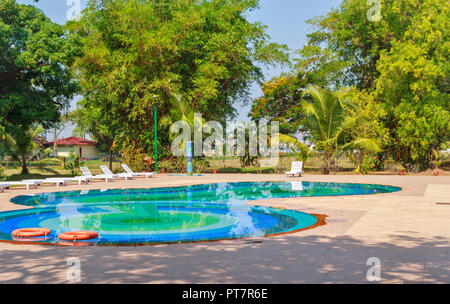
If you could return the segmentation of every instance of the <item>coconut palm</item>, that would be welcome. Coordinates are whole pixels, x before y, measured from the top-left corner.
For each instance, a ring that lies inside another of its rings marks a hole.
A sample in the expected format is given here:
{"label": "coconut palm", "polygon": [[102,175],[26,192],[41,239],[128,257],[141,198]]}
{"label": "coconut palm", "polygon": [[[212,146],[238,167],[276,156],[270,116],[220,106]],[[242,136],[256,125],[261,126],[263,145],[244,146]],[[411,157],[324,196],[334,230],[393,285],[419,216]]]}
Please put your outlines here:
{"label": "coconut palm", "polygon": [[199,130],[195,130],[194,127],[202,128],[205,122],[204,120],[197,116],[195,116],[195,110],[183,100],[183,96],[179,93],[174,93],[172,96],[172,101],[174,105],[171,112],[170,111],[171,123],[175,122],[172,119],[188,122],[193,131],[201,132]]}
{"label": "coconut palm", "polygon": [[8,151],[11,155],[12,159],[21,162],[22,170],[21,174],[28,174],[27,161],[34,159],[44,150],[40,150],[39,144],[35,140],[38,136],[44,132],[44,128],[40,125],[35,128],[28,128],[20,127],[15,129],[9,133],[5,134],[6,147]]}
{"label": "coconut palm", "polygon": [[[191,137],[193,131],[195,135],[196,134],[201,134],[203,128],[205,124],[205,120],[199,116],[195,115],[195,109],[190,106],[183,98],[182,94],[178,93],[173,93],[171,97],[171,102],[173,106],[170,111],[167,112],[166,115],[162,116],[160,120],[160,125],[164,128],[168,129],[177,121],[184,121],[189,125],[190,129]],[[173,133],[170,133],[170,138],[172,139],[177,135]],[[185,149],[185,147],[182,148]]]}
{"label": "coconut palm", "polygon": [[[315,150],[319,152],[322,157],[323,164],[322,165],[323,173],[328,174],[336,167],[336,158],[342,152],[348,149],[358,147],[360,150],[370,152],[380,152],[378,144],[372,139],[366,138],[354,138],[350,140],[344,138],[348,129],[345,122],[347,107],[355,107],[351,102],[350,96],[344,91],[332,92],[314,85],[310,85],[304,90],[303,95],[302,107],[306,117],[305,123],[308,128],[310,140],[314,143]],[[293,143],[304,150],[306,146],[295,138],[283,134],[280,138],[281,142]],[[304,97],[308,97],[307,101]]]}

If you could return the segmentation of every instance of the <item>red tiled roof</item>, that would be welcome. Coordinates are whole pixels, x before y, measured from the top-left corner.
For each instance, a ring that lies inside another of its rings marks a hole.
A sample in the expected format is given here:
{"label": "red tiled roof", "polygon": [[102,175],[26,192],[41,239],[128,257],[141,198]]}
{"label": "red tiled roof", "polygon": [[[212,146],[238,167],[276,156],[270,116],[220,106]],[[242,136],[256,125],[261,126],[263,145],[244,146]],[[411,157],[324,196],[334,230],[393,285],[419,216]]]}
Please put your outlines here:
{"label": "red tiled roof", "polygon": [[[89,146],[98,144],[96,142],[81,138],[77,137],[71,137],[62,139],[56,141],[56,144],[59,146],[70,146],[74,145]],[[48,144],[49,146],[53,146],[54,142],[49,142]]]}

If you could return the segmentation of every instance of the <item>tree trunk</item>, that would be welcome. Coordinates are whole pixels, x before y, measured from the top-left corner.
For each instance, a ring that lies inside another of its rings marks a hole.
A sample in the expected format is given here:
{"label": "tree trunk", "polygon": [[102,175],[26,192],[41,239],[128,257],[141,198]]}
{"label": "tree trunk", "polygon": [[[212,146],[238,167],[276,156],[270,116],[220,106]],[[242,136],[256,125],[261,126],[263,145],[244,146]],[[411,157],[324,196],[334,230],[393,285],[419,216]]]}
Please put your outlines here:
{"label": "tree trunk", "polygon": [[57,160],[58,158],[58,154],[57,143],[57,139],[56,128],[54,131],[54,156]]}
{"label": "tree trunk", "polygon": [[109,167],[112,172],[112,158],[113,154],[111,149],[109,152]]}
{"label": "tree trunk", "polygon": [[21,158],[22,171],[21,173],[22,175],[29,174],[29,171],[27,167],[27,163],[25,155],[24,154]]}

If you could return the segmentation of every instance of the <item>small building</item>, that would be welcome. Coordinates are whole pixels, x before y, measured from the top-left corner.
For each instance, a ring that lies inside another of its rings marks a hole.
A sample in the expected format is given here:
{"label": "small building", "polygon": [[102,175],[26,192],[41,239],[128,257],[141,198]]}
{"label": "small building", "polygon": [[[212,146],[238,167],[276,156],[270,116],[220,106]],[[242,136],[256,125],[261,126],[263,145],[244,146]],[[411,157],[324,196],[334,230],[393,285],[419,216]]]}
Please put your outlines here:
{"label": "small building", "polygon": [[[56,141],[57,147],[57,151],[58,157],[69,157],[71,152],[77,155],[79,155],[84,159],[98,159],[99,157],[97,149],[97,143],[93,141],[77,137],[71,137],[62,139]],[[50,155],[55,158],[54,142],[49,142],[48,145],[52,150]]]}

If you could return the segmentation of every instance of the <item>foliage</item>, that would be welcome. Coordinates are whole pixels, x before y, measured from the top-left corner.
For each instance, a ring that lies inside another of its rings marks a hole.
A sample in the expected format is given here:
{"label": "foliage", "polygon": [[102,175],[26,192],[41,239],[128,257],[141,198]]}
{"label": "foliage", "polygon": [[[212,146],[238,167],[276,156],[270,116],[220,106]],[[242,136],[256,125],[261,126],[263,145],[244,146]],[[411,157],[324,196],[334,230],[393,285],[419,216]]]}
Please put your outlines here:
{"label": "foliage", "polygon": [[[356,148],[370,152],[379,152],[379,146],[372,138],[354,137],[348,137],[350,124],[346,124],[346,117],[350,109],[355,107],[351,100],[351,95],[345,91],[332,92],[328,90],[315,86],[308,86],[303,93],[305,98],[302,104],[306,118],[305,122],[309,131],[308,140],[314,143],[314,149],[320,153],[323,163],[322,165],[323,173],[328,174],[337,169],[337,156],[345,151]],[[291,136],[290,141],[305,146],[301,142]],[[285,135],[279,140],[286,142]]]}
{"label": "foliage", "polygon": [[[249,22],[244,16],[247,12],[257,7],[258,0],[211,1],[201,0],[151,0],[147,1],[119,0],[109,1],[91,0],[79,21],[69,23],[69,28],[74,37],[79,37],[83,43],[83,55],[78,58],[74,67],[79,74],[84,97],[79,106],[97,115],[98,121],[104,127],[115,131],[113,135],[115,140],[123,134],[127,134],[136,141],[136,146],[150,153],[153,149],[153,119],[155,105],[160,118],[167,116],[173,107],[173,94],[180,93],[188,106],[209,120],[222,121],[237,114],[233,103],[238,99],[247,99],[249,88],[253,81],[262,79],[261,68],[256,64],[273,64],[287,61],[286,47],[269,42],[264,25]],[[169,144],[169,130],[160,128],[158,145],[164,147]]]}
{"label": "foliage", "polygon": [[83,166],[84,166],[85,162],[82,160],[80,160],[80,157],[72,151],[71,151],[68,158],[66,159],[64,167],[67,170],[71,172],[72,176],[75,176],[80,175],[80,167]]}
{"label": "foliage", "polygon": [[296,138],[288,135],[283,134],[279,134],[279,137],[280,143],[284,143],[288,145],[294,153],[293,154],[295,155],[296,159],[300,160],[306,163],[309,158],[314,156],[316,153],[303,143]]}
{"label": "foliage", "polygon": [[22,168],[22,174],[28,174],[27,162],[36,158],[39,157],[40,153],[44,152],[48,154],[50,151],[40,146],[38,136],[44,132],[44,128],[42,126],[38,126],[35,128],[31,128],[25,129],[24,126],[20,126],[11,128],[11,132],[5,135],[4,143],[6,147],[8,154],[10,154],[13,160],[20,161]]}
{"label": "foliage", "polygon": [[[390,42],[396,34],[395,32],[387,32],[392,23],[400,23],[396,26],[403,26],[400,19],[384,18],[379,22],[373,22],[367,19],[367,12],[370,7],[367,0],[343,0],[339,8],[333,9],[325,15],[316,17],[307,21],[317,30],[308,35],[309,40],[307,45],[297,52],[300,56],[297,64],[297,68],[311,73],[317,84],[337,87],[348,86],[356,86],[361,89],[372,87],[378,74],[376,66],[380,51],[390,47]],[[388,3],[393,0],[386,0],[383,4],[383,12],[388,12]]]}
{"label": "foliage", "polygon": [[0,164],[0,181],[2,181],[6,179],[6,175],[4,174],[4,170],[2,166]]}
{"label": "foliage", "polygon": [[98,108],[91,108],[79,107],[70,113],[68,117],[76,126],[72,133],[76,136],[84,137],[88,135],[99,144],[97,148],[100,153],[108,153],[110,161],[110,169],[112,169],[112,159],[114,138],[118,137],[117,131],[114,127],[114,125],[110,123],[107,115]]}
{"label": "foliage", "polygon": [[133,143],[129,145],[123,143],[123,146],[119,148],[119,152],[122,162],[126,163],[133,171],[139,172],[146,171],[151,172],[155,163],[153,159],[140,148],[137,148]]}
{"label": "foliage", "polygon": [[[37,123],[41,124],[45,127],[59,121],[59,112],[68,105],[69,99],[73,97],[78,88],[73,79],[73,73],[68,67],[72,64],[73,58],[77,52],[77,45],[76,41],[68,37],[62,26],[52,22],[38,9],[29,5],[18,5],[15,0],[1,0],[0,5],[0,51],[2,55],[0,61],[0,123],[6,128],[8,133],[27,132],[31,125]],[[21,127],[21,131],[11,129]]]}
{"label": "foliage", "polygon": [[[292,75],[302,74],[311,83],[337,91],[345,87],[352,87],[353,102],[358,110],[346,109],[345,130],[341,140],[346,142],[358,137],[377,138],[377,143],[383,150],[382,161],[391,158],[404,165],[424,167],[434,161],[433,151],[448,149],[450,129],[449,74],[450,69],[449,34],[449,6],[438,0],[413,1],[409,0],[383,0],[381,7],[381,20],[377,22],[367,19],[367,13],[373,4],[365,0],[343,0],[339,7],[322,16],[315,17],[307,22],[315,28],[308,36],[308,44],[297,52],[299,57]],[[292,130],[285,133],[291,135],[298,132],[318,138],[313,133],[317,128],[304,117],[301,104],[292,108],[291,92],[295,92],[295,86],[286,91],[284,83],[276,92],[275,98],[281,103],[276,104],[269,93],[254,102],[254,113],[258,116],[258,107],[270,109],[264,102],[272,103],[281,110],[288,108],[298,112],[297,117],[293,116]],[[299,84],[298,89],[303,91],[303,86]]]}
{"label": "foliage", "polygon": [[168,173],[176,173],[185,172],[186,170],[186,158],[184,157],[168,157],[164,159],[162,159],[159,163],[159,168],[163,169]]}
{"label": "foliage", "polygon": [[202,158],[198,157],[193,159],[193,168],[194,172],[199,173],[209,172],[211,166],[210,161],[206,158]]}
{"label": "foliage", "polygon": [[389,114],[387,120],[393,139],[390,148],[403,163],[426,164],[433,160],[433,150],[444,149],[450,133],[450,115],[449,82],[450,60],[449,43],[450,37],[449,32],[450,26],[449,7],[438,0],[427,0],[416,6],[395,0],[392,9],[395,14],[403,15],[407,12],[411,14],[408,20],[409,25],[398,39],[392,40],[392,49],[382,51],[377,66],[380,75],[376,82],[376,97],[382,101]]}
{"label": "foliage", "polygon": [[254,120],[267,119],[274,121],[278,121],[280,124],[280,132],[284,134],[292,134],[297,132],[302,125],[303,114],[299,105],[303,90],[311,81],[305,74],[299,73],[296,76],[292,75],[283,75],[276,77],[270,81],[265,83],[261,86],[264,95],[253,102],[250,115]]}
{"label": "foliage", "polygon": [[380,165],[380,163],[379,159],[376,155],[370,154],[366,154],[363,158],[361,164],[356,167],[355,172],[358,173],[366,174],[374,172]]}
{"label": "foliage", "polygon": [[404,171],[405,169],[405,167],[400,163],[396,161],[391,158],[390,158],[384,161],[384,170],[394,174],[398,174],[400,171]]}
{"label": "foliage", "polygon": [[345,124],[345,118],[347,114],[347,109],[352,108],[354,105],[349,97],[348,92],[331,92],[327,90],[318,88],[317,86],[311,86],[305,90],[304,94],[312,98],[312,102],[305,101],[303,107],[308,118],[308,124],[311,137],[314,141],[315,145],[315,149],[321,152],[323,157],[323,172],[328,174],[335,165],[336,158],[340,152],[350,148],[356,148],[371,152],[377,152],[381,149],[373,139],[360,137],[348,138],[344,142],[344,137],[349,126]]}
{"label": "foliage", "polygon": [[[166,157],[159,162],[158,166],[160,169],[164,169],[166,173],[179,173],[186,172],[187,161],[187,157]],[[209,160],[205,158],[198,157],[194,157],[193,162],[193,171],[196,173],[202,173],[207,172],[211,169],[211,164]]]}

